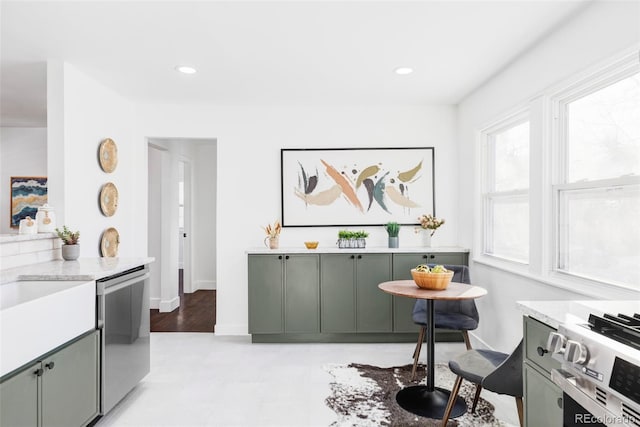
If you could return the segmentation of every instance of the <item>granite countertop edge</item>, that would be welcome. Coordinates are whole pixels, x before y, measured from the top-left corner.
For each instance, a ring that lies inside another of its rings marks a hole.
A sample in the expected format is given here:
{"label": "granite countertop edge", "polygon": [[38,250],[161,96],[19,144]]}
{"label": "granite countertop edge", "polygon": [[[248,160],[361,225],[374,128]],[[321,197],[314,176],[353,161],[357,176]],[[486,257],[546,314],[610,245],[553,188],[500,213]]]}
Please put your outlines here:
{"label": "granite countertop edge", "polygon": [[26,280],[39,281],[49,280],[53,281],[90,280],[96,280],[134,268],[141,265],[151,264],[156,259],[152,257],[132,257],[128,258],[81,258],[75,261],[69,261],[57,260],[17,267],[0,271],[0,284],[8,283],[14,281],[22,281]]}

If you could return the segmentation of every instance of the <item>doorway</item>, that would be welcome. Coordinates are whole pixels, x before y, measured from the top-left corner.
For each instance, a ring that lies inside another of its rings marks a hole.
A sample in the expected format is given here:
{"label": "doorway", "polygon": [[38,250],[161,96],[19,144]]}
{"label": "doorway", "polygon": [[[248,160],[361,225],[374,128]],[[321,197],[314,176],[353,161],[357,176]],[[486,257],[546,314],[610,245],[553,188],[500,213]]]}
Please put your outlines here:
{"label": "doorway", "polygon": [[156,258],[157,276],[151,283],[151,332],[213,332],[215,327],[216,301],[215,231],[216,193],[216,140],[154,138],[149,140],[149,253]]}

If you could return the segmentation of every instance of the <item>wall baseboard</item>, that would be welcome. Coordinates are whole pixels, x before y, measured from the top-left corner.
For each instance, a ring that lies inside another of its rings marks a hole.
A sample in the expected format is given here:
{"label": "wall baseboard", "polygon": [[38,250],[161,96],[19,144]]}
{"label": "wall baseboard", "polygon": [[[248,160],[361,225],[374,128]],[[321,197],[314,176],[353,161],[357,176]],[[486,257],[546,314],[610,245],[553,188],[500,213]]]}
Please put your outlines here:
{"label": "wall baseboard", "polygon": [[160,298],[150,298],[150,309],[159,309],[160,305]]}
{"label": "wall baseboard", "polygon": [[179,307],[179,297],[177,296],[170,300],[168,300],[160,301],[159,306],[159,311],[162,312],[170,312],[174,310]]}
{"label": "wall baseboard", "polygon": [[248,336],[248,324],[223,324],[217,323],[214,328],[215,335],[223,335],[238,336],[236,335],[244,336]]}
{"label": "wall baseboard", "polygon": [[193,282],[193,290],[194,292],[198,290],[216,290],[216,281],[214,280],[197,280]]}

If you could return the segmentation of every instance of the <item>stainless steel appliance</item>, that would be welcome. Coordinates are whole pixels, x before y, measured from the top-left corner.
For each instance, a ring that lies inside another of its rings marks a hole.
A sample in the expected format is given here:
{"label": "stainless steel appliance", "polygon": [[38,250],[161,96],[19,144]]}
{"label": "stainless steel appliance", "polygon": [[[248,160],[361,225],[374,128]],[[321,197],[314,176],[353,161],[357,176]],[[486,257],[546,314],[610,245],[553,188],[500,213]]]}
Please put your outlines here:
{"label": "stainless steel appliance", "polygon": [[141,266],[97,281],[97,326],[101,331],[101,414],[106,414],[150,372],[150,361],[149,276],[148,266]]}
{"label": "stainless steel appliance", "polygon": [[564,397],[563,414],[564,426],[613,426],[640,427],[640,315],[632,311],[640,309],[640,302],[626,301],[618,306],[633,310],[623,314],[617,312],[589,314],[587,323],[568,323],[560,326],[556,332],[551,333],[548,339],[547,348],[554,358],[562,363],[562,368],[551,371],[552,380],[563,390]]}

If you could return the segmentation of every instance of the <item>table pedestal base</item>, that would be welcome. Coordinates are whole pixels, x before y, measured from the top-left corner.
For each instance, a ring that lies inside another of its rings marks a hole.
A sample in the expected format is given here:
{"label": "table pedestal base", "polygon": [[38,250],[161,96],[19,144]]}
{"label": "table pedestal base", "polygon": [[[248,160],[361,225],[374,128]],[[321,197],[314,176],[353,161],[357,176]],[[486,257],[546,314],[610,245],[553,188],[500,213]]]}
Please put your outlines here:
{"label": "table pedestal base", "polygon": [[[397,403],[404,409],[414,414],[433,419],[442,419],[450,396],[450,391],[442,388],[436,387],[434,391],[429,391],[428,386],[410,386],[399,391],[396,396]],[[458,417],[466,413],[467,407],[464,399],[458,396],[451,412],[450,418]]]}

